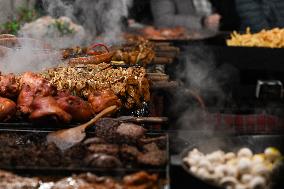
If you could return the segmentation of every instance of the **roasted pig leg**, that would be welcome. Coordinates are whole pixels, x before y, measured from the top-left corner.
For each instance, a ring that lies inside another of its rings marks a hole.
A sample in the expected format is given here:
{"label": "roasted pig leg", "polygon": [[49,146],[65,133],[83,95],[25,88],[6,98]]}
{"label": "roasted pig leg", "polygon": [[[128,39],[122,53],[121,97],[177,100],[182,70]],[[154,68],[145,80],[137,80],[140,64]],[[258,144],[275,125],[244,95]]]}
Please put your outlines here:
{"label": "roasted pig leg", "polygon": [[16,106],[15,102],[12,101],[12,100],[5,98],[0,97],[0,121],[6,121],[10,119],[15,113],[16,111]]}
{"label": "roasted pig leg", "polygon": [[56,88],[50,84],[47,80],[41,77],[36,74],[30,72],[26,72],[26,73],[22,75],[20,81],[22,88],[18,97],[17,102],[18,106],[20,110],[23,114],[28,114],[32,112],[31,106],[33,102],[33,100],[37,97],[41,97],[52,96],[57,93],[56,92]]}
{"label": "roasted pig leg", "polygon": [[40,121],[53,120],[57,122],[63,123],[67,123],[71,121],[72,117],[72,116],[59,107],[59,106],[55,98],[50,96],[46,97],[38,97],[34,99],[31,108],[32,106],[32,111],[29,118],[33,121]]}
{"label": "roasted pig leg", "polygon": [[70,95],[66,96],[57,97],[57,102],[59,107],[68,113],[72,116],[72,120],[78,122],[84,122],[89,120],[93,117],[93,113],[94,114],[91,106],[89,103],[78,97]]}

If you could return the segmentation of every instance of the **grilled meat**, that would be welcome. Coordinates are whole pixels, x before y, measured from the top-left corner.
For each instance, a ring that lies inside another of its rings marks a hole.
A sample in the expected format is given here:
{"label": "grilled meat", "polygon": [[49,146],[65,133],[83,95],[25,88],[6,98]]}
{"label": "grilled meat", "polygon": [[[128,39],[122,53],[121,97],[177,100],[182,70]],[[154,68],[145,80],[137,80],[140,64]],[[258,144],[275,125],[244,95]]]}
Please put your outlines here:
{"label": "grilled meat", "polygon": [[34,89],[33,89],[28,85],[23,85],[23,86],[17,100],[17,105],[19,108],[22,114],[27,114],[31,113],[31,105],[35,97],[35,93]]}
{"label": "grilled meat", "polygon": [[110,90],[104,90],[100,92],[93,92],[93,93],[89,95],[88,100],[92,107],[95,113],[99,113],[100,112],[106,108],[112,106],[112,105],[116,105],[117,107],[121,107],[121,102],[117,96]]}
{"label": "grilled meat", "polygon": [[113,55],[111,60],[114,61],[122,61],[126,64],[132,65],[141,64],[145,66],[148,64],[150,64],[155,57],[155,53],[153,49],[148,47],[144,45],[139,45],[136,49],[126,50],[116,50]]}
{"label": "grilled meat", "polygon": [[10,74],[6,75],[0,75],[0,96],[12,99],[18,96],[19,92],[20,92],[20,88],[18,80],[14,74]]}
{"label": "grilled meat", "polygon": [[91,144],[88,148],[89,151],[93,153],[101,153],[109,155],[117,156],[119,152],[119,146],[115,144]]}
{"label": "grilled meat", "polygon": [[38,189],[40,185],[40,180],[36,178],[26,178],[14,175],[14,174],[4,171],[0,171],[0,188],[3,189]]}
{"label": "grilled meat", "polygon": [[83,57],[87,55],[88,49],[86,48],[75,47],[73,48],[69,48],[63,49],[61,53],[62,53],[62,58],[65,59],[72,58]]}
{"label": "grilled meat", "polygon": [[51,96],[55,94],[56,94],[56,88],[50,84],[47,80],[40,76],[31,72],[25,72],[21,77],[20,81],[22,88],[19,95],[17,100],[17,104],[20,110],[23,114],[27,114],[31,113],[31,106],[33,102],[33,100],[37,97],[42,97]]}
{"label": "grilled meat", "polygon": [[89,138],[84,141],[84,145],[97,144],[104,144],[107,142],[103,139],[98,137],[92,137],[94,138]]}
{"label": "grilled meat", "polygon": [[137,159],[138,159],[138,162],[145,165],[158,166],[164,165],[165,164],[167,160],[166,151],[162,150],[161,151],[155,143],[151,143],[143,146],[145,152],[140,154]]}
{"label": "grilled meat", "polygon": [[101,168],[111,168],[122,167],[122,163],[121,162],[118,158],[114,156],[101,153],[94,153],[96,154],[91,154],[85,158],[87,159],[83,160],[87,163],[86,164],[90,165],[94,167]]}
{"label": "grilled meat", "polygon": [[104,53],[102,54],[89,56],[85,57],[71,58],[68,63],[68,64],[72,65],[83,64],[99,64],[105,62],[110,62],[112,58],[113,54],[114,53]]}
{"label": "grilled meat", "polygon": [[135,67],[127,68],[114,68],[107,64],[103,63],[98,65],[94,65],[74,66],[62,67],[49,70],[41,74],[44,77],[57,87],[58,90],[62,90],[66,89],[70,91],[80,97],[87,98],[92,94],[98,91],[110,90],[120,99],[122,103],[122,107],[128,109],[140,107],[142,106],[142,102],[146,101],[147,103],[150,99],[149,84],[146,76],[146,72],[144,68],[133,68]]}
{"label": "grilled meat", "polygon": [[0,97],[0,121],[6,121],[10,119],[15,113],[16,111],[16,106],[15,102],[12,101],[12,100],[5,98]]}
{"label": "grilled meat", "polygon": [[72,117],[72,116],[63,110],[58,104],[54,97],[49,96],[47,97],[38,97],[34,99],[31,108],[32,106],[32,111],[29,117],[32,121],[52,120],[56,120],[54,121],[59,122],[67,123],[71,121]]}
{"label": "grilled meat", "polygon": [[118,182],[113,179],[105,177],[97,177],[97,176],[90,173],[86,173],[88,174],[83,174],[76,176],[65,178],[55,183],[52,189],[98,189],[121,189],[123,188]]}
{"label": "grilled meat", "polygon": [[143,127],[130,123],[125,123],[119,124],[119,122],[115,122],[106,120],[107,121],[102,121],[97,123],[95,128],[96,136],[104,139],[109,142],[124,143],[135,143],[142,137],[143,137],[146,131]]}
{"label": "grilled meat", "polygon": [[[81,143],[63,152],[54,144],[46,144],[46,133],[25,133],[25,134],[17,132],[2,132],[0,135],[0,167],[8,167],[12,165],[16,167],[23,166],[27,168],[34,167],[55,167],[66,168],[71,167],[75,169],[80,168],[84,169],[85,168],[96,167],[95,160],[104,161],[100,159],[107,156],[111,161],[115,158],[119,160],[124,168],[131,167],[133,168],[143,167],[153,164],[149,159],[150,155],[148,153],[154,154],[156,150],[159,157],[152,157],[155,165],[159,164],[162,168],[166,162],[163,160],[167,158],[165,152],[166,148],[160,148],[158,146],[152,145],[154,147],[137,144],[122,143],[114,141],[112,144],[99,139],[94,140],[94,138],[85,140],[84,143]],[[97,157],[95,154],[103,154],[104,156]],[[160,158],[161,151],[164,158]],[[149,138],[151,137],[143,136],[143,138]],[[157,162],[157,160],[161,160],[161,162]],[[151,164],[147,164],[148,160]],[[111,165],[103,165],[109,167]],[[142,159],[138,159],[142,157]],[[117,164],[110,164],[113,165]]]}
{"label": "grilled meat", "polygon": [[22,75],[21,76],[20,81],[21,85],[27,85],[31,87],[36,89],[36,94],[40,96],[46,96],[55,94],[56,92],[55,88],[44,78],[40,75],[36,74],[32,72],[26,72]]}
{"label": "grilled meat", "polygon": [[[142,32],[147,39],[164,40],[171,39],[169,40],[178,39],[188,39],[189,37],[185,28],[179,27],[173,28],[169,28],[157,29],[153,27],[149,26],[151,27],[148,27],[144,28]],[[197,32],[196,34],[192,33],[192,34],[197,35]],[[196,36],[192,36],[194,37]]]}
{"label": "grilled meat", "polygon": [[162,135],[162,136],[150,138],[141,138],[139,141],[140,145],[143,145],[151,143],[156,143],[157,145],[160,149],[164,149],[165,148],[167,144],[166,143],[167,141],[166,136]]}
{"label": "grilled meat", "polygon": [[143,137],[146,131],[144,128],[138,125],[131,123],[121,123],[117,128],[116,132],[121,139],[122,137],[122,140],[131,141],[135,142],[142,137]]}
{"label": "grilled meat", "polygon": [[78,122],[83,122],[87,121],[92,118],[93,114],[92,108],[89,103],[78,97],[76,96],[68,95],[66,96],[56,97],[58,106],[63,110],[72,116],[72,120]]}
{"label": "grilled meat", "polygon": [[[108,177],[99,177],[91,173],[87,173],[64,178],[56,182],[50,182],[47,184],[47,188],[58,189],[102,189],[158,189],[159,184],[159,180],[158,175],[154,174],[150,174],[146,172],[142,171],[133,174],[124,176],[121,181],[117,181],[116,179]],[[35,189],[43,187],[46,183],[41,181],[37,178],[33,178],[21,177],[5,171],[0,171],[0,188],[5,188],[14,189]]]}
{"label": "grilled meat", "polygon": [[131,175],[129,175],[124,177],[123,180],[124,187],[128,189],[158,189],[158,176],[155,174],[151,175],[146,172],[142,171]]}
{"label": "grilled meat", "polygon": [[138,154],[139,156],[141,152],[136,148],[138,147],[127,145],[128,144],[124,144],[124,146],[123,144],[120,150],[120,153],[121,157],[125,159],[127,161],[136,161],[138,156]]}

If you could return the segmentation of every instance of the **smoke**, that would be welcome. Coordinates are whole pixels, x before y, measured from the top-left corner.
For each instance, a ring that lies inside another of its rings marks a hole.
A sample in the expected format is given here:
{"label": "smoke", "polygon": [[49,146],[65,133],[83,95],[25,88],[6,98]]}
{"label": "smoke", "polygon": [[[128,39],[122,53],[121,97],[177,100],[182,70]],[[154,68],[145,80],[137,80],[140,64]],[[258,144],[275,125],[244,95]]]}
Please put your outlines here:
{"label": "smoke", "polygon": [[121,35],[123,30],[123,18],[126,18],[128,15],[128,10],[132,5],[132,0],[74,0],[73,2],[60,0],[44,0],[44,6],[48,14],[53,17],[66,16],[70,18],[77,23],[81,24],[87,31],[90,36],[96,37],[100,36],[100,42],[104,42],[110,44],[118,43],[122,41]]}
{"label": "smoke", "polygon": [[42,0],[43,6],[46,10],[46,11],[50,17],[51,16],[55,18],[59,18],[61,16],[66,16],[70,18],[70,19],[74,19],[73,12],[74,12],[74,8],[71,3],[65,2],[61,0]]}
{"label": "smoke", "polygon": [[49,50],[50,49],[46,49],[38,42],[33,40],[25,39],[21,39],[23,40],[19,40],[19,48],[9,49],[7,48],[3,57],[1,57],[0,65],[0,69],[2,73],[6,74],[8,73],[12,73],[19,74],[28,71],[38,72],[44,70],[44,69],[53,67],[57,66],[60,62],[60,55],[58,52]]}
{"label": "smoke", "polygon": [[[178,115],[176,123],[177,127],[180,131],[178,133],[178,137],[188,141],[188,140],[192,141],[193,140],[198,141],[218,135],[227,135],[233,132],[230,128],[226,128],[224,124],[219,125],[218,130],[215,130],[214,120],[207,111],[208,106],[213,105],[218,111],[218,107],[223,107],[230,96],[226,88],[236,81],[238,75],[232,67],[227,65],[219,66],[216,64],[214,54],[209,48],[202,46],[192,46],[185,50],[184,57],[181,61],[185,63],[178,69],[176,77],[184,83],[184,86],[178,91],[176,93],[174,100],[175,103],[171,111]],[[204,102],[205,107],[201,107]]]}

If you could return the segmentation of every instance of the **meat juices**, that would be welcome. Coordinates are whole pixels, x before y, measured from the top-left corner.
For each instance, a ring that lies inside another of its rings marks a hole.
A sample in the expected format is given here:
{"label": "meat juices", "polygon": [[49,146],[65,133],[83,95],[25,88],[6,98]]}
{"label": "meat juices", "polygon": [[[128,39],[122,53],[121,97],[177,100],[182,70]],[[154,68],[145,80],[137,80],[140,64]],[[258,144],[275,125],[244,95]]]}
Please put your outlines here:
{"label": "meat juices", "polygon": [[16,110],[16,103],[9,99],[0,97],[0,121],[6,121],[10,119],[15,114]]}

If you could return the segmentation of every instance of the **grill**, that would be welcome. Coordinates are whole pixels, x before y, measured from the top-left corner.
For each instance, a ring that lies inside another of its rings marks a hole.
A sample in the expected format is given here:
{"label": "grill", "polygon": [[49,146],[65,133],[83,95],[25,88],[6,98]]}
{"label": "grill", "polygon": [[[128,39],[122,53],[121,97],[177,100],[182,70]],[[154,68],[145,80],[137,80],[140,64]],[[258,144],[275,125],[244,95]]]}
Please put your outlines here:
{"label": "grill", "polygon": [[229,129],[233,130],[235,133],[240,134],[273,134],[281,132],[283,133],[284,131],[284,120],[278,117],[273,115],[263,114],[239,115],[235,114],[228,114],[217,113],[213,114],[209,114],[207,119],[210,124],[211,122],[213,126],[216,130]]}

